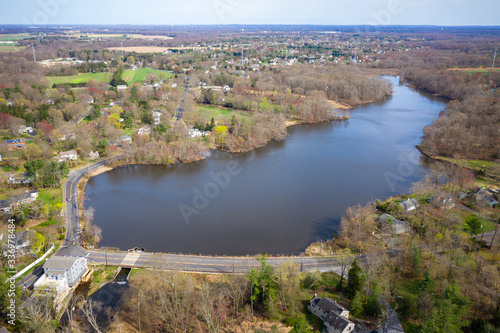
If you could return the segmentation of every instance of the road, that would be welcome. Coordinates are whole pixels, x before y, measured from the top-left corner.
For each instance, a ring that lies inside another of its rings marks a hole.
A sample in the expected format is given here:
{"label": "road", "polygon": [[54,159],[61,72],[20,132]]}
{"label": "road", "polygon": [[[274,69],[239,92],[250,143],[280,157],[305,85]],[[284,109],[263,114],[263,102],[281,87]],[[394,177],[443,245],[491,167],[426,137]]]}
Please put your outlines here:
{"label": "road", "polygon": [[[66,206],[65,216],[67,223],[66,237],[61,248],[55,254],[59,256],[86,257],[90,262],[118,266],[142,268],[162,268],[189,271],[217,273],[234,273],[248,272],[251,268],[261,265],[252,257],[217,257],[167,254],[145,252],[141,253],[124,251],[114,252],[99,250],[86,250],[79,245],[79,231],[78,200],[77,189],[78,183],[85,174],[105,165],[107,161],[101,161],[76,171],[72,171],[64,185],[64,196],[71,200],[65,202]],[[267,259],[269,264],[275,267],[281,264],[291,261],[298,264],[300,269],[304,271],[320,270],[325,271],[337,269],[336,260],[332,258],[294,257],[277,257]]]}
{"label": "road", "polygon": [[189,91],[190,87],[190,79],[188,75],[186,75],[187,78],[185,91],[183,96],[181,99],[179,106],[176,111],[176,121],[181,120],[184,114],[184,109],[185,111],[184,105],[185,99]]}

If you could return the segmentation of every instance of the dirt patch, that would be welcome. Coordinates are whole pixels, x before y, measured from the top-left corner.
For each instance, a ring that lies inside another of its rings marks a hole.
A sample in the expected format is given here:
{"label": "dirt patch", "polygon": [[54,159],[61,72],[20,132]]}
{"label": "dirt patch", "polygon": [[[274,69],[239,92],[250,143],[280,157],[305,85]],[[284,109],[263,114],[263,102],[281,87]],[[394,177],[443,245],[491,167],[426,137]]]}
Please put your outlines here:
{"label": "dirt patch", "polygon": [[329,100],[329,103],[333,105],[336,109],[350,109],[353,108],[345,104],[343,104],[339,102],[331,100]]}

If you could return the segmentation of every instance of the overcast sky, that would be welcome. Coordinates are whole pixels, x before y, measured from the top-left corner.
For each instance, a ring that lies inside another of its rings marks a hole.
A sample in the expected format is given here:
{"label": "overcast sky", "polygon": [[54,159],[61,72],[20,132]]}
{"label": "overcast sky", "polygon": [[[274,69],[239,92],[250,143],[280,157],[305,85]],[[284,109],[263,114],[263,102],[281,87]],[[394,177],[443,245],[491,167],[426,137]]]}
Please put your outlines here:
{"label": "overcast sky", "polygon": [[16,1],[3,1],[0,13],[0,24],[175,24],[305,24],[340,25],[500,25],[500,0],[174,0],[119,0],[18,0]]}

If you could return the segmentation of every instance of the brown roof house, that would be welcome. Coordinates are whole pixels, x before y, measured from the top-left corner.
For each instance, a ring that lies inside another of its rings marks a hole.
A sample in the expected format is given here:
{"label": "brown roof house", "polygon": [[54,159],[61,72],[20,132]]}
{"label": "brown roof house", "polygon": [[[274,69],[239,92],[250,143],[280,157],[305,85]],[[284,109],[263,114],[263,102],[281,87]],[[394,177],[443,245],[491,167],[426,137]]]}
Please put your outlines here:
{"label": "brown roof house", "polygon": [[326,332],[331,333],[349,333],[355,331],[355,324],[349,320],[349,311],[338,303],[326,297],[320,298],[315,294],[309,303],[308,309],[312,313],[323,320]]}

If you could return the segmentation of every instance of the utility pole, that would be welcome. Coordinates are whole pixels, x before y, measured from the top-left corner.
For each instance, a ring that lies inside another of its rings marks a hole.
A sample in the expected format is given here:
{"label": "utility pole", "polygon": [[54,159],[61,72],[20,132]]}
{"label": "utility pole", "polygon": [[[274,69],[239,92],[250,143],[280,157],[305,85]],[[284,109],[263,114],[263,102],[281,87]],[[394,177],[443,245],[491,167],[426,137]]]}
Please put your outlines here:
{"label": "utility pole", "polygon": [[121,41],[122,56],[122,59],[125,60],[124,56],[123,41]]}
{"label": "utility pole", "polygon": [[492,66],[491,68],[493,69],[494,68],[497,52],[497,48],[495,48],[493,59]]}
{"label": "utility pole", "polygon": [[[241,51],[242,51],[241,53],[242,57],[241,61],[242,61],[241,65],[241,69],[243,72],[243,60],[244,56],[243,49],[243,42],[242,40],[241,47]],[[244,29],[240,29],[242,30],[242,36],[243,34]]]}
{"label": "utility pole", "polygon": [[33,52],[34,62],[36,62],[36,57],[34,44],[32,44],[32,48]]}

